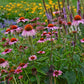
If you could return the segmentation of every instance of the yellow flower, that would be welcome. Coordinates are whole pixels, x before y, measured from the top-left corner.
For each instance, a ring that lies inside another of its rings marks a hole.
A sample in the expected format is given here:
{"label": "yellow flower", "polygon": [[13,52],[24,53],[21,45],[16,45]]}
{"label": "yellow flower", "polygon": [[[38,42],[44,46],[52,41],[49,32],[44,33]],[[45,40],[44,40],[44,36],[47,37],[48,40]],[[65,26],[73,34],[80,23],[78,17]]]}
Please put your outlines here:
{"label": "yellow flower", "polygon": [[74,12],[77,12],[77,9],[74,9]]}
{"label": "yellow flower", "polygon": [[22,16],[22,14],[19,14],[19,16]]}
{"label": "yellow flower", "polygon": [[43,12],[38,13],[41,15],[42,13]]}
{"label": "yellow flower", "polygon": [[6,7],[9,7],[9,5],[6,5]]}
{"label": "yellow flower", "polygon": [[49,4],[52,5],[52,3],[54,2],[50,1]]}
{"label": "yellow flower", "polygon": [[72,8],[75,8],[75,6],[72,6]]}
{"label": "yellow flower", "polygon": [[30,12],[32,13],[36,12],[34,11]]}
{"label": "yellow flower", "polygon": [[8,9],[8,11],[11,11],[11,9]]}
{"label": "yellow flower", "polygon": [[8,3],[11,4],[13,3]]}
{"label": "yellow flower", "polygon": [[30,10],[28,9],[30,8],[25,8],[26,11]]}
{"label": "yellow flower", "polygon": [[83,9],[83,7],[80,8]]}
{"label": "yellow flower", "polygon": [[53,12],[53,16],[55,16],[55,14]]}
{"label": "yellow flower", "polygon": [[2,8],[5,10],[7,8]]}
{"label": "yellow flower", "polygon": [[21,6],[21,4],[17,4],[17,7]]}
{"label": "yellow flower", "polygon": [[0,7],[3,8],[3,6]]}
{"label": "yellow flower", "polygon": [[44,9],[41,7],[37,8],[40,9]]}
{"label": "yellow flower", "polygon": [[17,13],[17,10],[14,12]]}
{"label": "yellow flower", "polygon": [[44,21],[47,22],[47,19]]}
{"label": "yellow flower", "polygon": [[62,2],[59,3],[62,4]]}
{"label": "yellow flower", "polygon": [[45,15],[44,13],[43,17],[47,16]]}
{"label": "yellow flower", "polygon": [[42,6],[41,2],[40,4],[39,2],[39,6]]}

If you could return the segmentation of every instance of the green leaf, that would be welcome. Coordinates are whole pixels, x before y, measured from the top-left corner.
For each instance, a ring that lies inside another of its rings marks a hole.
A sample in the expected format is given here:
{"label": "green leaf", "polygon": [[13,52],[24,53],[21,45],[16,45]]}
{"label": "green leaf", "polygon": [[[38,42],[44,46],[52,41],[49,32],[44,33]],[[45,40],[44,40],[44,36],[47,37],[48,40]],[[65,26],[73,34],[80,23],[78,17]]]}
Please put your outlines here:
{"label": "green leaf", "polygon": [[68,70],[64,75],[64,76],[67,80],[68,84],[75,84],[76,80],[76,74],[72,71],[69,72]]}
{"label": "green leaf", "polygon": [[47,57],[40,57],[42,58],[38,59],[38,61],[44,61],[49,58]]}

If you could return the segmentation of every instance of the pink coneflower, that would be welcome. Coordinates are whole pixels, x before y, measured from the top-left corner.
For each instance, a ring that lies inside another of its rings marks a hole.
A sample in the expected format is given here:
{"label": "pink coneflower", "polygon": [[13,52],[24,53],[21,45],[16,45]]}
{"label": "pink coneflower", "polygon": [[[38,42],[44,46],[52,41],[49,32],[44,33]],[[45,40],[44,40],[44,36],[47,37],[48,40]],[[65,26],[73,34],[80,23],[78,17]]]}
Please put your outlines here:
{"label": "pink coneflower", "polygon": [[5,42],[6,40],[6,38],[2,38],[0,41],[1,42]]}
{"label": "pink coneflower", "polygon": [[76,26],[80,24],[80,23],[84,24],[84,20],[82,19],[80,15],[76,15],[74,18],[73,23],[72,21],[72,25]]}
{"label": "pink coneflower", "polygon": [[55,14],[56,14],[56,15],[61,13],[59,12],[61,11],[56,11],[52,13]]}
{"label": "pink coneflower", "polygon": [[31,21],[31,22],[39,20],[39,17],[37,17],[35,18],[29,21]]}
{"label": "pink coneflower", "polygon": [[20,79],[24,78],[23,77],[23,75],[21,75],[17,78]]}
{"label": "pink coneflower", "polygon": [[41,36],[45,36],[47,33],[45,30],[41,35]]}
{"label": "pink coneflower", "polygon": [[37,56],[35,55],[33,55],[29,57],[29,61],[32,61],[37,59]]}
{"label": "pink coneflower", "polygon": [[8,73],[8,71],[4,69],[3,70],[2,68],[1,73]]}
{"label": "pink coneflower", "polygon": [[20,45],[19,47],[19,51],[23,51],[29,47]]}
{"label": "pink coneflower", "polygon": [[36,30],[43,30],[44,28],[44,26],[38,26],[37,25]]}
{"label": "pink coneflower", "polygon": [[58,28],[52,24],[48,24],[48,26],[44,28],[53,29],[51,30],[56,29]]}
{"label": "pink coneflower", "polygon": [[37,25],[41,25],[39,26],[45,25],[45,22],[41,23],[42,22],[37,22]]}
{"label": "pink coneflower", "polygon": [[8,69],[9,65],[8,61],[4,61],[6,60],[2,58],[0,58],[0,67],[4,67],[3,68],[7,67]]}
{"label": "pink coneflower", "polygon": [[43,54],[46,52],[44,51],[39,51],[36,53]]}
{"label": "pink coneflower", "polygon": [[22,28],[21,28],[16,25],[12,25],[10,26],[11,32],[11,34],[15,34],[13,33],[18,32],[16,33],[21,32]]}
{"label": "pink coneflower", "polygon": [[25,17],[19,17],[21,18],[17,19],[17,23],[21,22],[25,22],[30,20],[23,18]]}
{"label": "pink coneflower", "polygon": [[55,35],[50,32],[49,31],[46,35],[47,38],[51,37],[51,34],[52,36]]}
{"label": "pink coneflower", "polygon": [[46,41],[47,40],[43,38],[39,38],[41,39],[36,42],[38,43],[42,43]]}
{"label": "pink coneflower", "polygon": [[55,38],[50,39],[52,38],[47,38],[47,40],[52,41],[56,40],[55,39]]}
{"label": "pink coneflower", "polygon": [[10,25],[10,29],[13,30],[17,29],[19,27],[16,25]]}
{"label": "pink coneflower", "polygon": [[18,74],[22,72],[22,70],[20,69],[16,69],[14,73],[17,73]]}
{"label": "pink coneflower", "polygon": [[5,30],[7,31],[4,32],[4,34],[7,34],[11,32],[11,29],[9,28]]}
{"label": "pink coneflower", "polygon": [[57,77],[62,74],[62,71],[58,70],[59,71],[55,70],[54,70],[53,74],[54,78],[56,76]]}
{"label": "pink coneflower", "polygon": [[67,22],[66,21],[62,21],[63,26],[64,25],[67,25]]}
{"label": "pink coneflower", "polygon": [[12,39],[9,41],[10,46],[11,45],[15,43],[17,43],[18,39],[14,38],[10,38]]}
{"label": "pink coneflower", "polygon": [[80,40],[82,42],[80,43],[84,43],[84,38]]}
{"label": "pink coneflower", "polygon": [[26,68],[28,64],[29,63],[20,63],[18,67],[17,68],[17,69]]}
{"label": "pink coneflower", "polygon": [[5,51],[1,53],[5,55],[6,54],[11,52],[13,50],[11,49],[5,49]]}
{"label": "pink coneflower", "polygon": [[37,33],[36,32],[30,24],[27,24],[24,29],[22,33],[22,36],[26,36],[24,37],[29,36],[33,36]]}
{"label": "pink coneflower", "polygon": [[17,33],[21,33],[23,30],[24,29],[20,27],[19,26],[16,30]]}
{"label": "pink coneflower", "polygon": [[9,41],[9,38],[5,39],[7,38],[2,38],[0,41],[1,42]]}
{"label": "pink coneflower", "polygon": [[6,41],[3,45],[2,43],[3,47],[10,45],[9,44],[9,40],[8,38],[7,43]]}

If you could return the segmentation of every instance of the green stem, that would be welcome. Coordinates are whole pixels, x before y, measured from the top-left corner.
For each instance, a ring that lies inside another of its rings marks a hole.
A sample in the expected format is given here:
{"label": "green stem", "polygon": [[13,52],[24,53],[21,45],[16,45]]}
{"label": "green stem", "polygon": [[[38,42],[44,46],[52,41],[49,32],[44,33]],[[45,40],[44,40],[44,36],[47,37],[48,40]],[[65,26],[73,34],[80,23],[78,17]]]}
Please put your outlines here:
{"label": "green stem", "polygon": [[54,84],[56,84],[56,78],[54,76]]}
{"label": "green stem", "polygon": [[4,76],[4,84],[6,84],[6,80]]}
{"label": "green stem", "polygon": [[23,84],[21,80],[20,78],[20,84]]}
{"label": "green stem", "polygon": [[50,84],[52,84],[52,75],[50,78]]}
{"label": "green stem", "polygon": [[31,84],[30,79],[26,71],[27,70],[24,70],[27,77],[29,81],[29,84]]}
{"label": "green stem", "polygon": [[40,83],[38,76],[36,74],[37,84],[41,84]]}
{"label": "green stem", "polygon": [[15,84],[17,84],[15,76],[13,74],[13,78],[15,82]]}
{"label": "green stem", "polygon": [[52,29],[51,32],[51,50],[50,59],[50,63],[52,60],[52,55],[53,45],[52,34]]}
{"label": "green stem", "polygon": [[31,48],[31,53],[33,56],[34,53],[33,42],[32,38],[33,37],[29,36],[29,42],[31,46],[30,50]]}

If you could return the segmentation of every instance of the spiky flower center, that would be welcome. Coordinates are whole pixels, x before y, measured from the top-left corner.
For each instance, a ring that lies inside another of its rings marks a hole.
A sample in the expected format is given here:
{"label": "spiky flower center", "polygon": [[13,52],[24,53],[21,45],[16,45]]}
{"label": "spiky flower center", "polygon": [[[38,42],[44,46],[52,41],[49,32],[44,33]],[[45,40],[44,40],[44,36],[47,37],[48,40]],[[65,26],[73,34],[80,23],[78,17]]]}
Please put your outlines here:
{"label": "spiky flower center", "polygon": [[72,33],[77,33],[77,31],[72,31]]}
{"label": "spiky flower center", "polygon": [[6,41],[6,38],[2,38],[2,41]]}
{"label": "spiky flower center", "polygon": [[2,71],[1,69],[1,73],[4,73],[5,72],[4,68]]}
{"label": "spiky flower center", "polygon": [[0,64],[4,63],[5,61],[5,59],[1,58],[0,59]]}
{"label": "spiky flower center", "polygon": [[59,24],[62,24],[62,21],[60,19]]}
{"label": "spiky flower center", "polygon": [[26,64],[24,63],[20,63],[19,66],[22,67]]}
{"label": "spiky flower center", "polygon": [[17,41],[17,39],[16,38],[12,38],[11,41],[12,42]]}
{"label": "spiky flower center", "polygon": [[11,25],[10,28],[12,29],[16,29],[19,28],[15,25]]}
{"label": "spiky flower center", "polygon": [[44,32],[43,35],[44,35],[48,33]]}
{"label": "spiky flower center", "polygon": [[28,23],[25,27],[25,30],[28,31],[32,30],[34,28],[29,24]]}
{"label": "spiky flower center", "polygon": [[20,72],[21,70],[22,69],[17,69],[17,72]]}
{"label": "spiky flower center", "polygon": [[41,54],[43,51],[40,51]]}
{"label": "spiky flower center", "polygon": [[30,58],[33,60],[36,58],[33,56]]}
{"label": "spiky flower center", "polygon": [[51,35],[51,32],[48,32],[49,35]]}
{"label": "spiky flower center", "polygon": [[79,21],[77,20],[81,20],[81,16],[80,15],[76,15],[74,18],[74,20]]}
{"label": "spiky flower center", "polygon": [[66,23],[70,26],[71,26],[71,22]]}
{"label": "spiky flower center", "polygon": [[84,41],[84,37],[82,40]]}
{"label": "spiky flower center", "polygon": [[9,49],[5,49],[5,52],[9,51]]}
{"label": "spiky flower center", "polygon": [[45,40],[43,39],[45,38],[40,38],[41,41]]}
{"label": "spiky flower center", "polygon": [[55,75],[58,75],[60,73],[57,71],[55,71]]}
{"label": "spiky flower center", "polygon": [[24,20],[25,18],[24,17],[20,17],[19,20]]}
{"label": "spiky flower center", "polygon": [[48,24],[48,27],[54,27],[54,25],[52,24]]}
{"label": "spiky flower center", "polygon": [[10,30],[9,27],[6,31],[7,32],[11,31]]}

